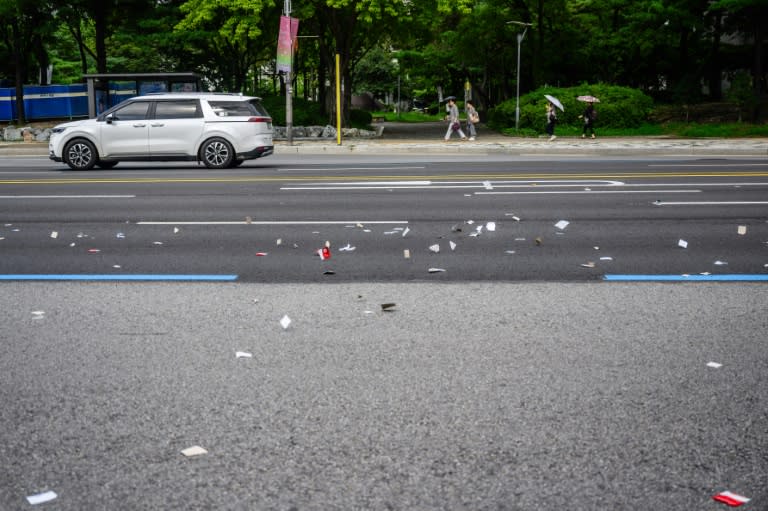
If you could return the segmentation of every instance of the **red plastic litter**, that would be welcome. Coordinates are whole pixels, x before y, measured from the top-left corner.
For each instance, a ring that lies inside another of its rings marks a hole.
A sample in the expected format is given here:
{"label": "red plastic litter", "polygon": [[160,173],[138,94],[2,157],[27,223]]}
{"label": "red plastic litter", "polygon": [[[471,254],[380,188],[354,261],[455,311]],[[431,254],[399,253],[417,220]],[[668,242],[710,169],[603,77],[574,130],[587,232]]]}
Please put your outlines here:
{"label": "red plastic litter", "polygon": [[267,256],[268,253],[266,252],[258,252],[254,255],[259,256]]}
{"label": "red plastic litter", "polygon": [[321,249],[317,251],[319,252],[317,252],[321,259],[322,260],[330,259],[331,257],[331,253],[329,248],[328,247],[324,247]]}
{"label": "red plastic litter", "polygon": [[750,499],[746,497],[733,493],[729,491],[724,491],[712,497],[716,501],[724,503],[732,507],[736,507],[740,506],[745,503],[750,501]]}
{"label": "red plastic litter", "polygon": [[99,253],[100,251],[100,249],[92,248],[93,249],[88,249],[88,252],[91,253]]}

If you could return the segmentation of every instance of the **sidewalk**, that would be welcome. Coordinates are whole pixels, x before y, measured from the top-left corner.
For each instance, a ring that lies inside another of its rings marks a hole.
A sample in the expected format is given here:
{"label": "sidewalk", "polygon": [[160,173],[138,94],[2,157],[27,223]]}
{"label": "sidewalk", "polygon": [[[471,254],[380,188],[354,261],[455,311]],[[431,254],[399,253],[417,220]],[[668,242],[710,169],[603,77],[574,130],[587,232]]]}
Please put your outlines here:
{"label": "sidewalk", "polygon": [[[768,158],[768,138],[730,139],[682,139],[655,137],[599,137],[593,140],[576,137],[559,137],[550,143],[547,138],[522,138],[506,136],[490,131],[480,124],[476,141],[462,141],[455,136],[447,142],[443,140],[446,124],[438,121],[417,124],[399,123],[384,123],[383,136],[373,139],[343,139],[339,146],[335,139],[294,139],[291,146],[285,140],[275,139],[275,154],[334,154],[357,153],[389,155],[394,154],[463,154],[468,155],[501,154],[511,155],[628,156],[638,155],[706,157],[723,156],[747,156]],[[21,156],[46,156],[48,151],[46,142],[0,142],[0,157]]]}

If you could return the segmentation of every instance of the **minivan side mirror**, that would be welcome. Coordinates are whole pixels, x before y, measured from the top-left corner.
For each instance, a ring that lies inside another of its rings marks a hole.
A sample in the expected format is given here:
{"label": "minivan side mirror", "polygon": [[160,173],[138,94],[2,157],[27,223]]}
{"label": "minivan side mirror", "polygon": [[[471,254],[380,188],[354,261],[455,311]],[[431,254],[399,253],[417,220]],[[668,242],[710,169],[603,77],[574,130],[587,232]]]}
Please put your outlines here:
{"label": "minivan side mirror", "polygon": [[111,124],[112,123],[114,118],[113,119],[113,114],[109,113],[105,118],[105,120],[107,124]]}

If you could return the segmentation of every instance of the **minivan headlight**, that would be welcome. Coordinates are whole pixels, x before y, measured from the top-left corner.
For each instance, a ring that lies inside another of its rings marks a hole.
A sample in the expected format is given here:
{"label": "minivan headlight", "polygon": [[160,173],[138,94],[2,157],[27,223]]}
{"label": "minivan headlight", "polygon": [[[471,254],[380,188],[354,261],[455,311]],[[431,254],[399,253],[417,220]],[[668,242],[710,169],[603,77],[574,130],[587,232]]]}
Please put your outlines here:
{"label": "minivan headlight", "polygon": [[53,134],[59,134],[63,132],[68,128],[65,127],[55,127],[51,130]]}

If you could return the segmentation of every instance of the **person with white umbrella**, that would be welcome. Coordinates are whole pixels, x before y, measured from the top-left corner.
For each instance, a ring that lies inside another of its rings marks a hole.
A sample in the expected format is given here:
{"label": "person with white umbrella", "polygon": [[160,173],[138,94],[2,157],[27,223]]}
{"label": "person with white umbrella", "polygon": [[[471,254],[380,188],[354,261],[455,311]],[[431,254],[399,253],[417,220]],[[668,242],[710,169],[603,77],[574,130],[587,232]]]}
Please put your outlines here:
{"label": "person with white umbrella", "polygon": [[545,130],[548,135],[550,135],[549,141],[553,141],[557,138],[554,133],[555,125],[557,121],[556,106],[564,112],[564,108],[558,99],[550,95],[544,95],[548,101],[546,107],[546,116],[547,122]]}
{"label": "person with white umbrella", "polygon": [[582,117],[583,117],[584,125],[582,136],[582,138],[586,138],[587,132],[591,132],[591,138],[594,139],[596,138],[594,127],[594,123],[597,117],[597,114],[594,108],[594,103],[599,102],[599,99],[593,96],[586,95],[588,96],[578,96],[576,100],[582,101],[587,103],[587,106]]}

